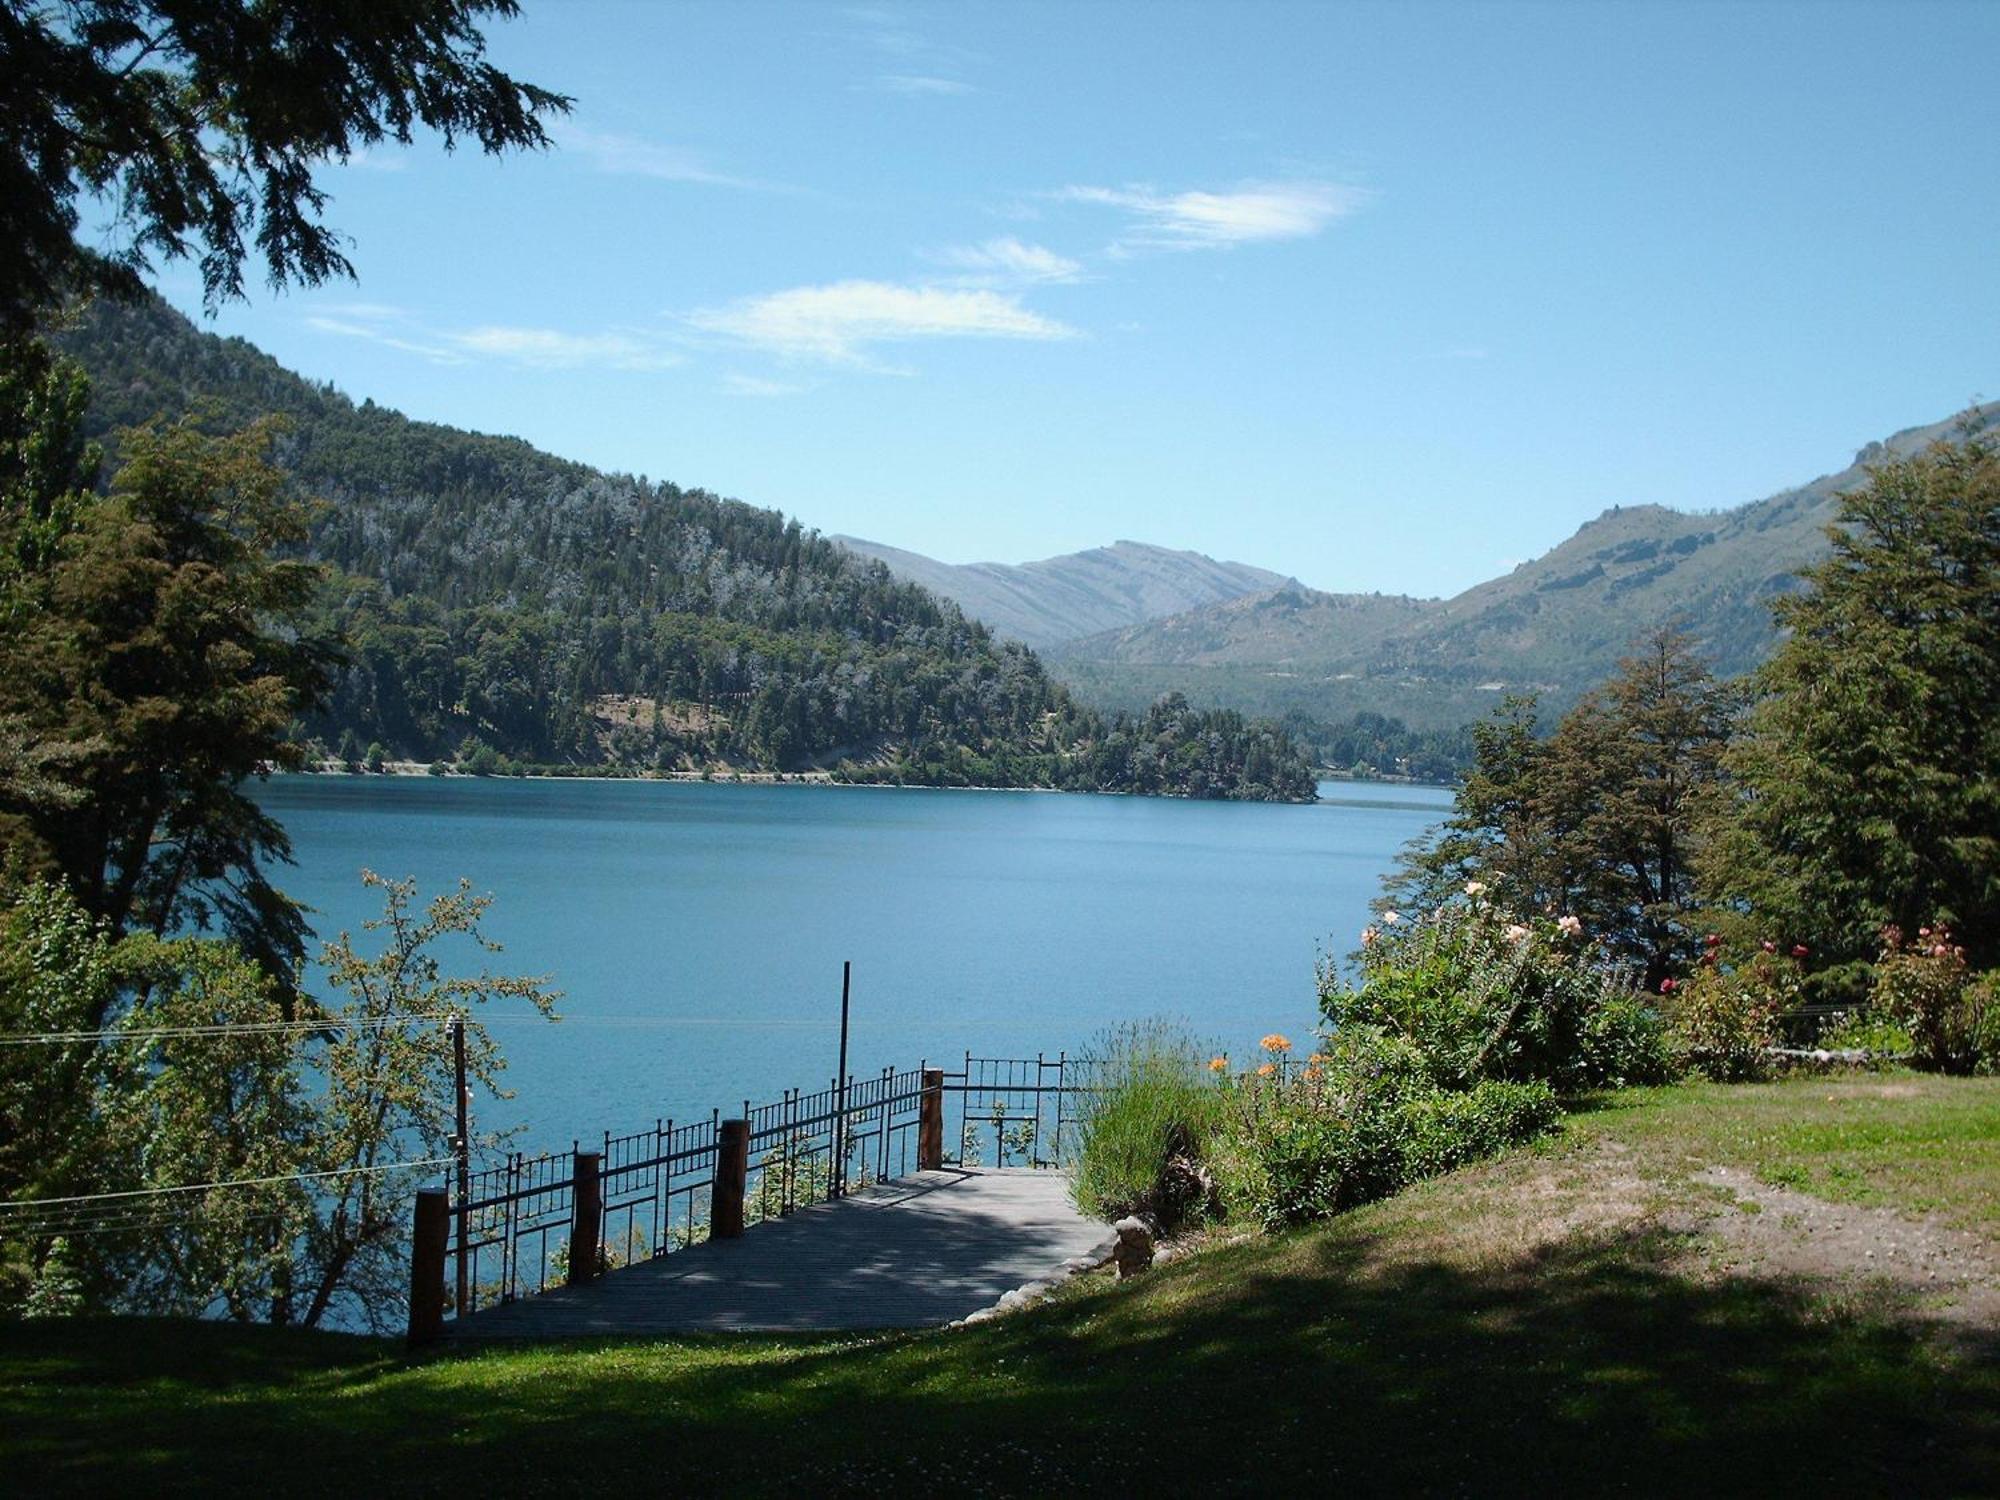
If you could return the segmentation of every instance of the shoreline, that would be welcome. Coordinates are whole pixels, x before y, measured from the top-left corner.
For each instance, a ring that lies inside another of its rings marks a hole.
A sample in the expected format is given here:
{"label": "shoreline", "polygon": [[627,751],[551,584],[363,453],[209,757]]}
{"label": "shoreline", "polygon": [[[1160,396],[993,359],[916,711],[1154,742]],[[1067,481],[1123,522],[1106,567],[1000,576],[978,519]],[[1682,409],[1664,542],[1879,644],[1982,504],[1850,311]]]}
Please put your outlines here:
{"label": "shoreline", "polygon": [[[1170,794],[1031,786],[897,784],[892,782],[839,780],[827,771],[780,772],[748,771],[722,773],[638,771],[626,773],[532,771],[479,775],[455,769],[435,773],[427,762],[386,761],[381,771],[354,769],[334,760],[287,770],[267,766],[261,774],[348,780],[391,779],[426,779],[504,783],[512,781],[677,784],[725,786],[809,786],[869,790],[968,792],[1131,797],[1146,797],[1175,802],[1243,802],[1247,805],[1288,806],[1317,806],[1326,800],[1316,795],[1311,800],[1195,798]],[[1342,781],[1356,785],[1431,787],[1430,783],[1321,777],[1322,781]]]}

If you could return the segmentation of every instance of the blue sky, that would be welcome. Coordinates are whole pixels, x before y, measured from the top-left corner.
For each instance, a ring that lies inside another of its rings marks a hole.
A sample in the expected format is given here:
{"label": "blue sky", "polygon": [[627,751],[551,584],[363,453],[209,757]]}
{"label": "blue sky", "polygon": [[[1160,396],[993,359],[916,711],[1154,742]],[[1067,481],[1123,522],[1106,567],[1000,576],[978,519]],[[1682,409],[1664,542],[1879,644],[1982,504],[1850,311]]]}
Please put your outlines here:
{"label": "blue sky", "polygon": [[[253,298],[216,319],[304,373],[423,418],[520,435],[565,456],[716,491],[953,561],[1024,560],[1131,537],[1273,567],[1324,589],[1450,594],[1547,549],[1611,503],[1732,506],[1843,465],[1863,442],[2000,393],[2000,201],[1992,171],[2000,130],[2000,5],[1282,4],[727,5],[524,0],[524,16],[489,33],[500,66],[578,99],[552,153],[494,161],[424,143],[329,170],[330,221],[351,236],[358,282]],[[165,269],[161,289],[192,312],[199,300],[185,268]]]}

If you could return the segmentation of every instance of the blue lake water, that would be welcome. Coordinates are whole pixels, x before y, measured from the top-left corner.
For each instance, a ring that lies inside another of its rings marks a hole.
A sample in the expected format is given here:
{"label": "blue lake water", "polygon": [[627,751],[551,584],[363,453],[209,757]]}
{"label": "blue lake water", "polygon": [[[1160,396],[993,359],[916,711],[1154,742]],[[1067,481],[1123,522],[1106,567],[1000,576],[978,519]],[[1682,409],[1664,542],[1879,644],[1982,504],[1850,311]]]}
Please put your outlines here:
{"label": "blue lake water", "polygon": [[[555,1026],[500,1008],[487,1017],[509,1056],[513,1101],[479,1106],[481,1127],[524,1126],[523,1144],[540,1148],[777,1096],[788,1085],[823,1086],[835,1070],[842,960],[854,963],[850,1069],[1080,1050],[1109,1025],[1159,1014],[1185,1018],[1198,1036],[1243,1056],[1272,1029],[1305,1040],[1315,1024],[1315,958],[1349,952],[1396,851],[1446,813],[1451,794],[1434,788],[1326,783],[1318,806],[1207,803],[1126,797],[795,786],[292,776],[271,779],[258,796],[291,833],[298,862],[278,883],[311,907],[320,933],[360,929],[381,907],[358,872],[416,877],[427,895],[466,877],[495,899],[486,927],[506,948],[490,961],[498,972],[544,974],[565,994]],[[462,948],[450,954],[462,969],[479,958]]]}

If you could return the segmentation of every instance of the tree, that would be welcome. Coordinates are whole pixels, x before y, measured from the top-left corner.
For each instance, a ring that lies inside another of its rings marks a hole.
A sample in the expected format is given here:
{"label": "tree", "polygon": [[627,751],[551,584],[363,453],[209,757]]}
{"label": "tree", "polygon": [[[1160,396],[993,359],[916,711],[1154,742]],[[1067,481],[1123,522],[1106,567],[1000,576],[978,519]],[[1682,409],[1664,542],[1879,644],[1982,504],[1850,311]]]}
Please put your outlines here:
{"label": "tree", "polygon": [[469,1083],[497,1098],[504,1060],[476,1013],[488,1001],[520,998],[551,1019],[556,995],[536,979],[492,975],[446,976],[437,949],[457,937],[494,951],[479,930],[488,902],[465,887],[419,906],[413,882],[363,876],[385,894],[384,916],[365,925],[388,938],[379,954],[364,955],[344,932],[323,954],[330,982],[346,996],[297,1018],[285,988],[226,941],[136,935],[115,943],[59,884],[33,883],[0,910],[0,1026],[47,1040],[0,1050],[0,1309],[58,1301],[71,1310],[96,1308],[319,1325],[331,1320],[388,1327],[408,1290],[404,1239],[413,1184],[437,1177],[454,1125],[452,1045],[444,1017],[463,1016]]}
{"label": "tree", "polygon": [[[0,243],[0,326],[19,331],[75,289],[132,289],[154,258],[197,257],[209,306],[242,295],[244,263],[255,250],[273,286],[352,274],[337,233],[320,220],[327,196],[314,180],[315,168],[389,141],[408,145],[419,125],[440,134],[448,148],[467,138],[489,153],[547,145],[542,117],[567,111],[568,98],[510,78],[485,60],[480,23],[518,14],[517,0],[381,0],[365,5],[330,5],[301,0],[65,0],[0,0]],[[123,241],[104,259],[77,245],[78,199],[86,196],[110,207]]]}
{"label": "tree", "polygon": [[343,932],[322,955],[330,983],[349,998],[327,1014],[331,1025],[317,1063],[325,1084],[313,1135],[324,1169],[336,1172],[305,1238],[295,1274],[299,1322],[316,1327],[340,1304],[377,1327],[386,1324],[408,1287],[403,1238],[412,1176],[384,1170],[401,1160],[443,1158],[454,1129],[452,1044],[442,1020],[447,1013],[462,1017],[469,1080],[497,1098],[504,1058],[476,1015],[477,1007],[501,998],[523,1000],[551,1021],[559,994],[533,978],[492,975],[446,978],[434,948],[442,941],[462,936],[489,953],[500,950],[479,928],[492,898],[474,896],[467,882],[418,908],[413,880],[390,880],[364,870],[362,881],[384,893],[384,915],[364,925],[387,936],[381,953],[365,957]]}
{"label": "tree", "polygon": [[1866,485],[1842,497],[1827,560],[1804,571],[1805,589],[1775,606],[1788,636],[1757,678],[1758,700],[1729,763],[1738,792],[1704,875],[1716,896],[1749,910],[1774,933],[1803,938],[1834,966],[1867,963],[1891,923],[1910,932],[1943,918],[1979,966],[2000,955],[2000,450],[1968,428],[1962,440],[1874,468]]}
{"label": "tree", "polygon": [[[268,881],[264,865],[290,855],[285,834],[242,789],[246,779],[270,766],[296,763],[290,725],[326,691],[335,652],[328,641],[301,631],[318,570],[273,553],[304,538],[307,513],[263,455],[273,429],[262,423],[235,437],[211,439],[185,423],[130,432],[111,496],[74,505],[62,535],[7,580],[13,607],[0,625],[0,719],[39,747],[38,785],[0,788],[0,838],[26,869],[57,873],[115,940],[128,932],[220,927],[275,977],[290,981],[303,950],[305,926],[297,908]],[[5,517],[17,538],[38,510],[31,494]]]}
{"label": "tree", "polygon": [[1475,765],[1458,792],[1453,815],[1438,832],[1406,853],[1384,900],[1431,909],[1468,882],[1478,881],[1497,904],[1516,913],[1575,916],[1616,955],[1641,967],[1650,988],[1694,953],[1689,917],[1696,904],[1695,860],[1707,809],[1722,779],[1722,757],[1740,706],[1735,688],[1715,680],[1684,630],[1668,625],[1644,637],[1610,682],[1584,697],[1546,740],[1537,738],[1532,700],[1512,698],[1474,732]]}
{"label": "tree", "polygon": [[8,1205],[0,1247],[0,1305],[48,1311],[109,1307],[151,1312],[262,1316],[288,1271],[293,1245],[312,1213],[309,1190],[292,1176],[309,1160],[312,1116],[297,1061],[306,1036],[285,1024],[280,985],[226,942],[141,935],[116,944],[62,886],[40,881],[12,894],[0,919],[0,1028],[20,1040],[0,1053],[0,1198]]}

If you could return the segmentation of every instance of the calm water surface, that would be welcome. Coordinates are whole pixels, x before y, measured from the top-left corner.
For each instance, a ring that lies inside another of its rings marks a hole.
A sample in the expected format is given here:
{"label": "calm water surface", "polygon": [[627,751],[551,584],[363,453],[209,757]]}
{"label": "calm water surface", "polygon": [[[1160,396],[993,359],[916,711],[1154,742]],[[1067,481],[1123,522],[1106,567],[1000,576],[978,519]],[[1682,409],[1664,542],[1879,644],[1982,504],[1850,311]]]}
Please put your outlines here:
{"label": "calm water surface", "polygon": [[299,863],[278,882],[309,905],[324,936],[379,913],[358,872],[416,877],[427,894],[466,878],[495,898],[487,930],[506,945],[496,970],[546,975],[565,993],[558,1026],[499,1009],[488,1016],[510,1059],[514,1101],[481,1107],[481,1126],[524,1125],[526,1144],[540,1147],[775,1096],[790,1084],[822,1085],[834,1071],[842,959],[854,962],[851,1068],[1078,1049],[1108,1025],[1152,1015],[1184,1016],[1201,1036],[1241,1055],[1274,1028],[1304,1040],[1313,1026],[1315,956],[1351,950],[1379,881],[1402,845],[1444,815],[1451,795],[1441,789],[1326,783],[1319,806],[1201,803],[1131,797],[791,786],[299,776],[274,778],[259,797],[290,831]]}

